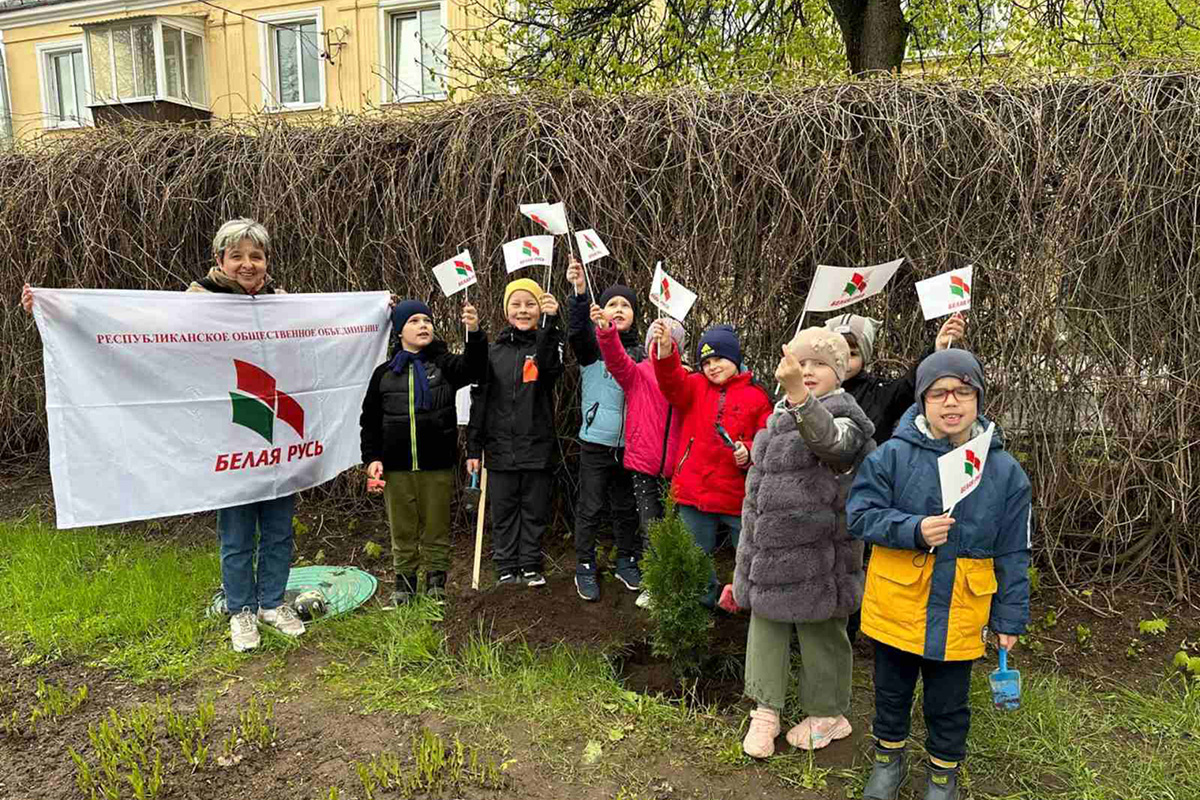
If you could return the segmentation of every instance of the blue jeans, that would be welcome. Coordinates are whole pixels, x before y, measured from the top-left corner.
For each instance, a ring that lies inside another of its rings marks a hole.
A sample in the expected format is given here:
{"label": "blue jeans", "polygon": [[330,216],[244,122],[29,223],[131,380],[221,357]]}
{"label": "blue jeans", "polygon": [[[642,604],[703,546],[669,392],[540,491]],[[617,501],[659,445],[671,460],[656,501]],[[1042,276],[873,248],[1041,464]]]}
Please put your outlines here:
{"label": "blue jeans", "polygon": [[[678,505],[678,513],[692,535],[695,542],[707,554],[712,555],[717,546],[719,525],[723,522],[730,530],[730,537],[735,550],[739,540],[741,528],[741,515],[726,515],[703,512],[692,506]],[[710,582],[709,594],[701,601],[706,608],[714,608],[720,596],[722,585],[718,580],[714,566]]]}
{"label": "blue jeans", "polygon": [[[221,509],[217,513],[217,527],[219,536],[222,578],[228,608],[232,615],[246,608],[255,613],[259,608],[272,609],[283,604],[293,551],[293,534],[292,523],[295,501],[294,494],[280,498]],[[257,578],[254,572],[257,559]]]}

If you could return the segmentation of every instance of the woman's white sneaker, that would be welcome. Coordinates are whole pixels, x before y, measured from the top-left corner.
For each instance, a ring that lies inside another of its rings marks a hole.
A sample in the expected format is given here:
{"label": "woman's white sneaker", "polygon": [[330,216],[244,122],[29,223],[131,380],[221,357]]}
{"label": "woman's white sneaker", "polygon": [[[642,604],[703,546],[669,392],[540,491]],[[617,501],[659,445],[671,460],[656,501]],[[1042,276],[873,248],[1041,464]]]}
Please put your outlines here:
{"label": "woman's white sneaker", "polygon": [[243,652],[257,648],[260,643],[260,637],[254,612],[247,607],[243,607],[242,611],[231,616],[230,627],[232,645],[235,652]]}
{"label": "woman's white sneaker", "polygon": [[273,609],[258,609],[258,620],[276,629],[286,635],[295,637],[303,634],[306,630],[304,624],[289,605],[285,604]]}

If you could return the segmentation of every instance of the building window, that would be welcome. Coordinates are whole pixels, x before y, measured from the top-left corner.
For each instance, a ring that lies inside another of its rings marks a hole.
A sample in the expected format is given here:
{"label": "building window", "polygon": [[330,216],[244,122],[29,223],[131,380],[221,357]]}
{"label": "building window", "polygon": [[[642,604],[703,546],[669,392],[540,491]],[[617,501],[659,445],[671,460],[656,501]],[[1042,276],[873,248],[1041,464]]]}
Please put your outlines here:
{"label": "building window", "polygon": [[86,68],[82,41],[39,47],[39,70],[42,80],[43,110],[46,128],[71,128],[89,124],[91,120],[86,103]]}
{"label": "building window", "polygon": [[390,102],[404,102],[446,98],[446,60],[447,34],[441,5],[419,6],[404,5],[398,8],[384,8],[386,53],[384,83],[384,98]]}
{"label": "building window", "polygon": [[325,91],[322,38],[322,16],[319,10],[288,15],[260,15],[258,19],[263,22],[264,54],[264,72],[270,79],[268,84],[270,93],[265,105],[272,109],[304,109],[319,108],[324,105]]}
{"label": "building window", "polygon": [[156,17],[123,23],[102,23],[85,26],[90,80],[90,103],[94,105],[165,100],[200,106],[207,105],[203,21],[180,17]]}

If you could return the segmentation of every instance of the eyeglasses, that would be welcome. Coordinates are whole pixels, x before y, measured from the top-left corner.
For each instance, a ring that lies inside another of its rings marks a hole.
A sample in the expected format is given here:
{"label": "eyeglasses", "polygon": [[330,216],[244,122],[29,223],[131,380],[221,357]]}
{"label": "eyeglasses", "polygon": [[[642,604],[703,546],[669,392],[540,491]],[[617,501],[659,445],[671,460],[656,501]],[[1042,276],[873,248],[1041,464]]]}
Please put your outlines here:
{"label": "eyeglasses", "polygon": [[926,402],[943,403],[951,393],[958,401],[965,402],[976,398],[978,392],[975,388],[968,386],[959,386],[952,390],[944,389],[931,389],[924,394]]}

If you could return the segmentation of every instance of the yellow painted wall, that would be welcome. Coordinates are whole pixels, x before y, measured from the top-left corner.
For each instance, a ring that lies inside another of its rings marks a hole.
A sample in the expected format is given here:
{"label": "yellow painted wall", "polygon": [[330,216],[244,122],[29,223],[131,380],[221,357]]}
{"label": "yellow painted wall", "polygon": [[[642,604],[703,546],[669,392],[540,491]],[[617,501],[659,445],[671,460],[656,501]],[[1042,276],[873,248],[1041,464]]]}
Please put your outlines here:
{"label": "yellow painted wall", "polygon": [[[344,45],[330,47],[332,62],[321,60],[326,82],[325,107],[322,111],[272,111],[290,119],[308,119],[344,112],[363,112],[381,107],[382,89],[379,73],[381,28],[379,0],[312,0],[282,4],[266,4],[259,0],[217,0],[226,11],[200,3],[183,3],[153,7],[130,4],[128,12],[82,14],[69,20],[14,27],[9,15],[0,14],[0,25],[6,54],[14,138],[27,141],[43,135],[73,135],[75,130],[46,130],[44,123],[36,46],[83,38],[82,29],[72,25],[144,15],[186,16],[205,20],[207,75],[210,106],[215,118],[234,118],[260,112],[267,104],[269,77],[262,74],[262,24],[246,17],[318,8],[323,10],[322,29],[337,32],[330,41],[341,39]],[[443,0],[448,3],[446,15],[448,29],[463,31],[468,15],[455,0]],[[45,8],[67,10],[72,3]]]}

